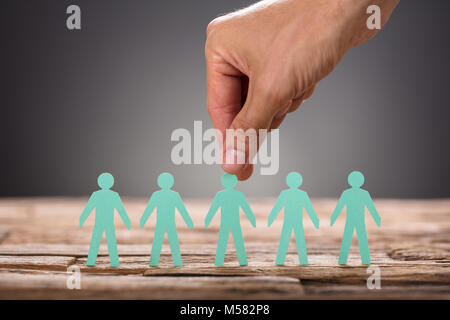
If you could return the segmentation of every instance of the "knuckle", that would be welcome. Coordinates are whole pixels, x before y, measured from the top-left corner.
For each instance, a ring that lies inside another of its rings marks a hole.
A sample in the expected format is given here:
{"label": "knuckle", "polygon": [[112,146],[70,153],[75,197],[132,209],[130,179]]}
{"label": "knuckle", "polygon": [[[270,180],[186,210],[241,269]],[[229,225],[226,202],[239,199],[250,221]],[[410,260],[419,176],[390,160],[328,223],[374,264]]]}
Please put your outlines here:
{"label": "knuckle", "polygon": [[216,18],[209,23],[206,30],[205,54],[207,58],[214,52],[217,47],[219,43],[216,39],[218,38],[217,33],[218,35],[218,30],[221,29],[222,23],[222,19],[220,18]]}
{"label": "knuckle", "polygon": [[273,106],[276,111],[281,106],[283,106],[292,99],[291,91],[285,81],[280,80],[272,74],[267,75],[269,76],[264,76],[260,77],[255,84],[255,92],[260,96],[262,100],[266,101],[268,104]]}
{"label": "knuckle", "polygon": [[211,21],[208,25],[206,29],[206,37],[208,38],[213,31],[217,26],[218,22],[217,23],[217,19],[215,19]]}
{"label": "knuckle", "polygon": [[223,17],[219,17],[214,19],[208,24],[208,25],[206,29],[206,34],[207,38],[209,37],[218,29],[223,25],[224,18]]}
{"label": "knuckle", "polygon": [[256,120],[246,116],[242,116],[240,117],[236,117],[233,122],[232,125],[232,129],[237,130],[241,129],[245,131],[249,129],[253,129],[258,127],[258,124]]}

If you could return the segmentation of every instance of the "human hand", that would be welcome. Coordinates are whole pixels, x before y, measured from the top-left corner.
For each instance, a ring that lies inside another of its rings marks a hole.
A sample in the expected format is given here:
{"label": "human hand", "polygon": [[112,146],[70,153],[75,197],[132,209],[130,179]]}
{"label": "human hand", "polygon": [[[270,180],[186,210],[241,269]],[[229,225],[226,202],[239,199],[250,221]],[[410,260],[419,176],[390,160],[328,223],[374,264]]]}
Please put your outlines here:
{"label": "human hand", "polygon": [[[205,50],[207,70],[207,105],[214,127],[220,131],[225,139],[225,129],[274,129],[279,127],[287,113],[295,111],[303,101],[311,96],[317,83],[332,71],[346,52],[351,48],[371,38],[379,30],[368,30],[366,26],[366,8],[373,3],[381,7],[382,24],[385,24],[399,0],[264,0],[249,7],[213,20],[208,26]],[[237,175],[240,181],[248,179],[253,171],[253,165],[249,163],[253,156],[248,154],[248,146],[243,150],[235,150],[234,141],[224,141],[223,168],[226,172]],[[244,160],[244,164],[237,163]]]}

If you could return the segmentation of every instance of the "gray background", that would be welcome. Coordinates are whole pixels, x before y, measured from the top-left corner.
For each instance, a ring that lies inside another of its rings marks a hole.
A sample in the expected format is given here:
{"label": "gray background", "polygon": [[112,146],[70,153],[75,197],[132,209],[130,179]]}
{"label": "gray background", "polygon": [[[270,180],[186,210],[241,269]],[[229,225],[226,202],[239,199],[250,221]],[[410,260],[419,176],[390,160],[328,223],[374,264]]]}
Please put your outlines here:
{"label": "gray background", "polygon": [[[205,106],[206,97],[204,51],[205,29],[209,21],[220,14],[248,5],[253,1],[215,0],[114,1],[110,0],[38,1],[2,0],[0,5],[1,105],[0,133],[2,146],[1,160],[0,196],[89,195],[96,187],[96,175],[107,170],[116,176],[116,188],[122,195],[145,196],[155,190],[157,174],[168,170],[175,175],[176,188],[183,196],[210,197],[220,188],[221,167],[204,165],[174,166],[170,159],[170,134],[175,127],[193,129],[193,120],[202,120],[211,125]],[[288,117],[281,128],[280,170],[277,176],[260,176],[258,172],[248,181],[238,185],[248,196],[276,196],[284,186],[284,177],[290,170],[300,171],[304,178],[304,188],[312,196],[338,196],[346,185],[346,176],[353,169],[361,170],[366,175],[366,188],[376,197],[450,197],[449,106],[450,91],[448,87],[450,47],[448,42],[450,1],[403,0],[384,30],[372,40],[350,51],[332,74],[318,85],[315,95],[296,112]],[[82,30],[74,32],[66,30],[66,6],[77,3],[82,8]]]}

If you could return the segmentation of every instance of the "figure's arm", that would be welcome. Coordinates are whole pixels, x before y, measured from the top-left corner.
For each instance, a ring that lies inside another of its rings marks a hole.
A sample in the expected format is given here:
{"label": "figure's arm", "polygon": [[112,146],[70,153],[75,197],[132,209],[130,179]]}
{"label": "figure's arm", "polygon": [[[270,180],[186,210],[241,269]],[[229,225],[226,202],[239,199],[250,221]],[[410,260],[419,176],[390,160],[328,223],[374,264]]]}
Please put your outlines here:
{"label": "figure's arm", "polygon": [[314,225],[318,230],[319,227],[319,219],[315,211],[308,195],[306,193],[305,195],[305,201],[304,205],[305,209],[312,221]]}
{"label": "figure's arm", "polygon": [[117,194],[116,200],[116,204],[115,206],[126,227],[129,229],[131,228],[131,223],[123,204],[119,195]]}
{"label": "figure's arm", "polygon": [[381,218],[378,213],[371,197],[369,193],[367,191],[367,194],[366,205],[370,213],[378,227],[380,227],[381,222]]}
{"label": "figure's arm", "polygon": [[183,219],[188,227],[188,228],[192,229],[193,227],[193,222],[190,216],[189,215],[187,210],[182,200],[180,195],[178,194],[176,206]]}
{"label": "figure's arm", "polygon": [[253,212],[252,211],[248,202],[243,194],[241,194],[241,198],[240,205],[242,209],[251,223],[253,227],[256,227],[256,219]]}
{"label": "figure's arm", "polygon": [[220,196],[216,195],[210,208],[205,219],[205,228],[209,228],[208,227],[211,221],[215,215],[220,206],[219,203],[219,197]]}
{"label": "figure's arm", "polygon": [[269,215],[268,220],[268,226],[270,227],[273,222],[276,218],[283,207],[284,205],[284,200],[283,191],[279,196],[274,206]]}
{"label": "figure's arm", "polygon": [[334,226],[333,225],[340,214],[345,206],[345,198],[344,193],[343,193],[340,198],[335,209],[334,210],[330,219],[330,226]]}
{"label": "figure's arm", "polygon": [[95,197],[93,193],[88,201],[88,202],[79,219],[79,226],[81,227],[92,211],[95,207]]}
{"label": "figure's arm", "polygon": [[155,195],[154,194],[150,197],[149,202],[140,220],[140,228],[143,228],[148,219],[154,210],[156,205]]}

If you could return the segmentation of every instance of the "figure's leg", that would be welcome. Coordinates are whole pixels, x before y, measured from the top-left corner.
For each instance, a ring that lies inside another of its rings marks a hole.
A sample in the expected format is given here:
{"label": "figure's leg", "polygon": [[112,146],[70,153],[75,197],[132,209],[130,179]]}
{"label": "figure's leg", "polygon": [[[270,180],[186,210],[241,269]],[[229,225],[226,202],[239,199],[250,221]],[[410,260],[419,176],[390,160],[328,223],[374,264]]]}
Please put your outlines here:
{"label": "figure's leg", "polygon": [[299,226],[295,226],[294,229],[294,235],[295,237],[298,254],[299,259],[299,263],[302,265],[308,265],[308,261],[307,252],[304,233],[303,228]]}
{"label": "figure's leg", "polygon": [[94,227],[91,240],[88,256],[87,261],[87,266],[95,266],[96,261],[101,240],[104,230],[99,228]]}
{"label": "figure's leg", "polygon": [[248,264],[247,260],[246,255],[243,238],[242,233],[240,226],[236,226],[238,227],[232,228],[232,234],[239,263],[242,267]]}
{"label": "figure's leg", "polygon": [[170,246],[172,256],[174,265],[177,266],[182,266],[182,261],[179,244],[176,226],[175,226],[168,228],[167,233],[168,231],[168,238]]}
{"label": "figure's leg", "polygon": [[348,256],[350,248],[354,230],[354,226],[349,224],[350,223],[346,223],[345,227],[342,241],[340,254],[338,263],[344,265],[347,263]]}
{"label": "figure's leg", "polygon": [[109,228],[105,230],[105,235],[106,237],[109,254],[111,267],[118,267],[119,265],[119,259],[118,254],[116,237],[114,228]]}
{"label": "figure's leg", "polygon": [[369,249],[367,235],[366,229],[364,225],[358,225],[357,227],[356,225],[356,230],[358,241],[362,263],[362,264],[367,265],[371,264]]}
{"label": "figure's leg", "polygon": [[223,227],[225,228],[220,227],[219,233],[216,252],[215,263],[216,266],[220,266],[224,264],[224,261],[227,244],[228,239],[230,231],[230,229]]}
{"label": "figure's leg", "polygon": [[283,226],[281,234],[276,260],[276,264],[279,265],[284,265],[285,259],[287,252],[292,231],[292,228],[285,223]]}
{"label": "figure's leg", "polygon": [[162,245],[164,239],[165,229],[160,227],[155,229],[154,237],[151,251],[150,262],[150,266],[158,266]]}

